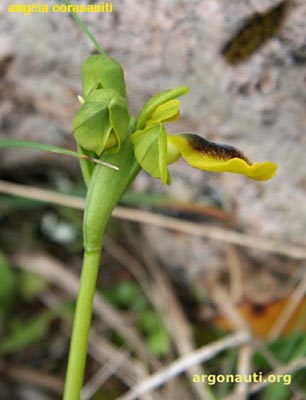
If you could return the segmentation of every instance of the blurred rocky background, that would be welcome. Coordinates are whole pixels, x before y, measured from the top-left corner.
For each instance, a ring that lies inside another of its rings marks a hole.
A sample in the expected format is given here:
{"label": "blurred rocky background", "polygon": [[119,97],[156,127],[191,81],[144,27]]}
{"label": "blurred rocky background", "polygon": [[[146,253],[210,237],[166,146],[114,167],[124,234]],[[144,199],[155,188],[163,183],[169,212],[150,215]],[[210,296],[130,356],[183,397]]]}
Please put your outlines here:
{"label": "blurred rocky background", "polygon": [[[201,203],[210,208],[222,210],[231,221],[183,211],[180,215],[195,221],[230,226],[253,235],[301,245],[306,244],[306,165],[305,161],[306,147],[306,4],[304,0],[291,0],[287,2],[284,14],[274,35],[249,57],[240,62],[229,63],[221,51],[256,13],[266,14],[280,4],[279,0],[241,0],[233,2],[226,0],[168,0],[150,1],[114,0],[112,14],[83,14],[84,19],[107,52],[118,60],[125,68],[127,87],[132,113],[137,114],[146,99],[162,89],[188,84],[190,91],[182,100],[181,120],[168,128],[173,132],[184,131],[198,133],[209,139],[237,146],[253,161],[271,160],[279,165],[279,171],[274,179],[265,183],[252,182],[241,176],[226,174],[219,175],[193,170],[182,161],[171,167],[174,184],[165,188],[143,173],[134,185],[136,191],[162,194],[187,203]],[[33,14],[28,16],[6,13],[8,0],[0,3],[0,137],[33,140],[74,148],[70,122],[79,106],[76,96],[80,91],[80,68],[83,60],[95,49],[68,14]],[[193,279],[207,270],[224,269],[224,246],[218,242],[169,233],[158,228],[148,227],[142,230],[159,258],[174,270],[182,270]],[[2,171],[21,170],[43,160],[48,169],[56,162],[78,174],[78,166],[68,160],[54,160],[54,156],[25,151],[8,150],[1,152],[0,165]],[[267,261],[267,255],[254,250],[256,257]]]}
{"label": "blurred rocky background", "polygon": [[[306,0],[162,0],[113,0],[113,12],[109,14],[82,14],[84,19],[105,50],[124,66],[131,111],[135,116],[149,97],[164,89],[188,84],[190,92],[182,98],[181,120],[169,126],[169,132],[193,132],[215,141],[238,147],[253,161],[271,160],[279,165],[278,175],[269,182],[256,182],[239,175],[208,173],[192,169],[182,160],[171,166],[172,184],[166,187],[142,172],[120,205],[134,207],[134,215],[140,223],[112,220],[109,226],[98,286],[83,399],[114,399],[155,371],[181,356],[220,337],[220,326],[242,331],[241,314],[254,334],[273,341],[270,350],[279,362],[286,364],[306,356],[305,335],[305,305],[306,185]],[[22,193],[30,195],[31,186],[54,192],[86,196],[77,161],[67,157],[25,149],[0,149],[0,399],[29,400],[61,398],[67,358],[73,308],[70,304],[75,297],[82,256],[82,212],[71,208],[7,195],[2,185],[21,184]],[[81,64],[95,49],[68,13],[23,15],[7,13],[7,7],[13,1],[1,0],[0,5],[0,139],[30,140],[75,149],[70,122],[79,107],[77,96],[81,91],[80,76]],[[191,370],[187,375],[168,382],[150,398],[168,400],[205,399],[204,385],[191,385]],[[272,371],[251,355],[258,350],[243,348],[238,353],[238,370],[233,361],[233,351],[227,351],[205,367],[209,372],[248,371],[254,360],[254,370]],[[293,375],[294,383],[290,387],[272,385],[262,397],[254,394],[254,399],[298,399],[298,384],[305,387],[305,369]],[[178,229],[174,231],[159,227],[145,223],[138,209],[153,211],[158,215],[175,218]],[[234,398],[246,399],[248,395],[239,397],[235,387],[221,385],[214,389],[218,398],[224,398],[233,388]],[[196,223],[197,229],[206,229],[206,235],[183,233],[187,223]],[[17,3],[38,4],[36,0],[24,0]],[[283,310],[290,295],[289,313]],[[289,336],[278,340],[284,330]],[[45,0],[51,6],[55,1]]]}

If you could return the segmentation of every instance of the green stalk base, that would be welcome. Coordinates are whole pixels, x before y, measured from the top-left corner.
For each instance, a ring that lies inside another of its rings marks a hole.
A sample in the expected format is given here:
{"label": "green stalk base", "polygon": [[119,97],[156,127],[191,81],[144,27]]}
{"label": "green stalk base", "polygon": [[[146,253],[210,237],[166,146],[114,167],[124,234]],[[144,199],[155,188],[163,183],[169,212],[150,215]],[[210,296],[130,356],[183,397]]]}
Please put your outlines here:
{"label": "green stalk base", "polygon": [[79,400],[83,383],[83,379],[86,361],[88,340],[92,314],[94,296],[95,292],[100,260],[100,251],[96,252],[85,252],[83,262],[80,285],[73,327],[67,371],[64,394],[63,400]]}

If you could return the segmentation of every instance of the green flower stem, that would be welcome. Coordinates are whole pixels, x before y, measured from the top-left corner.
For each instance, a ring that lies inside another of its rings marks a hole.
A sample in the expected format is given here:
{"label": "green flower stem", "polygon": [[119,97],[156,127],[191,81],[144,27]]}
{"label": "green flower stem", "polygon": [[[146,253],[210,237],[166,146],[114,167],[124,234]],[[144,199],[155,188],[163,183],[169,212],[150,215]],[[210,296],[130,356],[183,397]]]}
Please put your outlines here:
{"label": "green flower stem", "polygon": [[100,257],[100,251],[90,252],[85,251],[84,256],[77,304],[76,308],[69,356],[64,395],[64,400],[78,400],[81,392],[85,367],[89,332],[90,328],[96,283],[99,269]]}
{"label": "green flower stem", "polygon": [[96,165],[89,182],[83,223],[84,245],[85,250],[79,292],[75,314],[68,364],[64,396],[64,400],[79,400],[82,386],[86,360],[88,339],[93,305],[93,301],[99,268],[100,259],[103,237],[108,222],[114,208],[121,198],[127,188],[134,179],[140,170],[140,168],[134,156],[133,146],[127,138],[119,153],[111,154],[102,157],[103,161],[112,162],[119,167],[118,171]]}

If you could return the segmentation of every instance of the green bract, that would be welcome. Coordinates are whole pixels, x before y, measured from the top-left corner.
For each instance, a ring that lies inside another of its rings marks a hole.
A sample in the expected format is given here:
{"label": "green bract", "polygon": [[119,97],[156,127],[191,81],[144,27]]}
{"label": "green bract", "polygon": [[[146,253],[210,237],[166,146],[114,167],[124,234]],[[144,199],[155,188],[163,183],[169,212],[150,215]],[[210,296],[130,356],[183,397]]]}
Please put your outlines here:
{"label": "green bract", "polygon": [[83,94],[85,98],[94,88],[101,88],[106,89],[110,88],[118,92],[121,96],[126,97],[126,93],[124,75],[123,70],[120,64],[109,56],[102,54],[97,55],[92,55],[83,63],[81,75],[82,77]]}
{"label": "green bract", "polygon": [[131,140],[134,145],[135,156],[138,162],[144,170],[153,176],[161,179],[162,184],[169,183],[169,175],[167,167],[167,135],[163,124],[159,123],[142,130],[138,130],[131,136]]}
{"label": "green bract", "polygon": [[188,87],[181,87],[161,92],[149,99],[144,106],[138,118],[136,133],[132,133],[131,140],[134,145],[135,157],[142,168],[147,172],[153,176],[160,179],[163,184],[170,183],[170,176],[167,167],[168,162],[167,145],[167,134],[163,123],[177,120],[179,116],[179,111],[180,101],[175,98],[182,95],[188,91]]}
{"label": "green bract", "polygon": [[127,100],[117,92],[111,89],[98,89],[92,91],[85,99],[85,101],[80,110],[76,115],[72,123],[75,138],[78,144],[86,150],[93,151],[99,155],[106,149],[110,148],[114,151],[119,151],[121,146],[125,139],[127,134],[129,122],[129,117]]}

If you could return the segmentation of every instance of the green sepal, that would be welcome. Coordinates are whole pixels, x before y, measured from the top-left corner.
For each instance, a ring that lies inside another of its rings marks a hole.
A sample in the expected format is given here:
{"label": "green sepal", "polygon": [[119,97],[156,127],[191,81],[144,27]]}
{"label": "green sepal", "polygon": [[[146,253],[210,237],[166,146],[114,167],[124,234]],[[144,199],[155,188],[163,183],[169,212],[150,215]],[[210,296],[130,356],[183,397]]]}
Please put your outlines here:
{"label": "green sepal", "polygon": [[99,155],[108,147],[108,140],[113,132],[116,138],[115,145],[111,150],[115,152],[120,150],[121,145],[124,141],[127,135],[129,120],[128,107],[126,99],[121,96],[115,91],[111,89],[99,89],[93,91],[86,97],[85,101],[80,110],[75,117],[72,125],[75,138],[78,144],[87,150],[92,151]]}
{"label": "green sepal", "polygon": [[[83,178],[86,186],[88,187],[91,176],[94,169],[94,167],[93,163],[86,159],[80,159],[79,162]],[[85,156],[94,157],[94,153],[86,150],[81,146],[77,144],[78,153]]]}
{"label": "green sepal", "polygon": [[126,90],[125,85],[124,74],[123,70],[121,66],[117,61],[110,57],[106,55],[98,54],[100,55],[93,55],[86,59],[82,66],[82,70],[81,72],[83,92],[85,98],[96,86],[100,84],[102,88],[107,89],[112,89],[116,91],[126,98]]}
{"label": "green sepal", "polygon": [[185,86],[180,87],[163,91],[150,98],[145,104],[143,108],[138,117],[137,130],[141,130],[145,127],[146,123],[151,117],[152,114],[160,105],[185,94],[188,92],[189,88]]}
{"label": "green sepal", "polygon": [[160,179],[163,184],[169,183],[169,175],[167,167],[167,136],[165,128],[162,124],[157,124],[142,130],[137,131],[131,135],[131,140],[134,145],[135,156],[137,161],[144,170],[152,176]]}
{"label": "green sepal", "polygon": [[151,126],[157,123],[166,122],[176,121],[179,117],[179,113],[180,101],[176,99],[172,99],[162,104],[155,109],[151,115],[150,119],[146,122],[146,127]]}
{"label": "green sepal", "polygon": [[121,142],[122,144],[126,137],[129,126],[129,117],[127,100],[121,96],[117,96],[112,99],[109,105],[109,110],[110,122],[115,133],[116,134],[119,146],[115,150],[115,151],[119,150]]}

